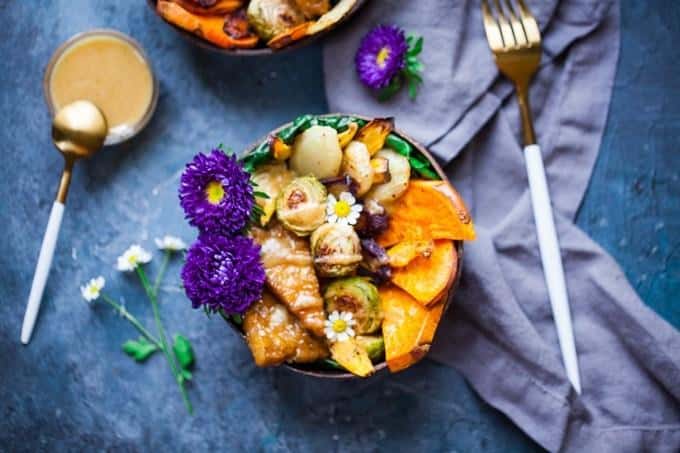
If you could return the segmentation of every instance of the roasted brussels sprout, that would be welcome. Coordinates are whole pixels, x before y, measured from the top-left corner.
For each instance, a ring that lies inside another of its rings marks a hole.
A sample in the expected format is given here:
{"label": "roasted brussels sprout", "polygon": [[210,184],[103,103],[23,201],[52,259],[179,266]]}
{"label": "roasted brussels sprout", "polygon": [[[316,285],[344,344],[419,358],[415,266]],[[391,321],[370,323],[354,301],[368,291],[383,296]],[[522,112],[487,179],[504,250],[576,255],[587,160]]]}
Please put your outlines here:
{"label": "roasted brussels sprout", "polygon": [[371,158],[367,148],[363,143],[356,141],[351,141],[345,149],[342,164],[342,172],[356,181],[357,185],[356,196],[363,196],[372,187],[374,176],[374,170],[371,162]]}
{"label": "roasted brussels sprout", "polygon": [[328,314],[334,311],[343,312],[351,312],[356,322],[354,327],[357,335],[370,334],[376,332],[380,327],[383,319],[378,290],[368,279],[361,277],[351,277],[348,278],[336,280],[329,284],[324,293],[325,310]]}
{"label": "roasted brussels sprout", "polygon": [[390,177],[388,182],[374,185],[366,195],[366,199],[374,200],[379,203],[385,205],[395,201],[405,192],[408,187],[410,176],[410,165],[407,158],[389,149],[382,149],[375,156],[387,159]]}
{"label": "roasted brussels sprout", "polygon": [[293,0],[251,0],[248,6],[247,13],[249,23],[254,30],[263,40],[267,41],[276,35],[296,25],[303,23],[305,19],[303,15]]}
{"label": "roasted brussels sprout", "polygon": [[372,362],[378,362],[384,358],[385,349],[384,340],[382,336],[378,335],[360,335],[355,338],[356,343],[364,349],[367,353]]}
{"label": "roasted brussels sprout", "polygon": [[355,271],[362,259],[360,241],[358,236],[352,227],[347,225],[335,224],[328,223],[322,225],[314,231],[310,239],[312,254],[313,254],[314,264],[318,274],[325,277],[338,277],[350,275]]}
{"label": "roasted brussels sprout", "polygon": [[327,190],[318,180],[311,176],[295,178],[283,188],[276,202],[276,212],[278,218],[285,228],[300,236],[307,236],[325,222]]}
{"label": "roasted brussels sprout", "polygon": [[293,151],[289,161],[291,169],[301,175],[312,175],[319,179],[330,178],[338,175],[339,173],[342,161],[342,151],[339,144],[337,131],[331,127],[314,125],[297,136],[293,145]]}

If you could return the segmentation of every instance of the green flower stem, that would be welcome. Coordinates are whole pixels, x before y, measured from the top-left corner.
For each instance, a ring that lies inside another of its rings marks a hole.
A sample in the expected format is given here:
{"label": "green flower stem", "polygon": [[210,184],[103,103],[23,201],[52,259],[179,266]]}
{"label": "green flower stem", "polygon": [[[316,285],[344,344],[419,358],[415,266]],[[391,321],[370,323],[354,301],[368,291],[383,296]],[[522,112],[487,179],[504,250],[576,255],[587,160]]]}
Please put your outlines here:
{"label": "green flower stem", "polygon": [[137,274],[139,277],[143,287],[151,304],[157,329],[159,334],[160,340],[163,347],[162,349],[165,355],[175,379],[179,387],[183,400],[188,411],[191,415],[193,413],[193,409],[188,397],[182,381],[180,372],[174,359],[170,353],[170,349],[168,345],[166,334],[161,321],[155,292],[149,281],[143,268],[139,264],[136,268]]}
{"label": "green flower stem", "polygon": [[157,297],[160,284],[167,268],[172,252],[169,250],[165,250],[164,257],[154,283],[153,288],[154,295]]}
{"label": "green flower stem", "polygon": [[157,347],[162,350],[164,349],[163,345],[130,313],[128,312],[126,308],[109,297],[105,294],[101,294],[102,299],[110,305],[115,309],[138,330],[143,336]]}

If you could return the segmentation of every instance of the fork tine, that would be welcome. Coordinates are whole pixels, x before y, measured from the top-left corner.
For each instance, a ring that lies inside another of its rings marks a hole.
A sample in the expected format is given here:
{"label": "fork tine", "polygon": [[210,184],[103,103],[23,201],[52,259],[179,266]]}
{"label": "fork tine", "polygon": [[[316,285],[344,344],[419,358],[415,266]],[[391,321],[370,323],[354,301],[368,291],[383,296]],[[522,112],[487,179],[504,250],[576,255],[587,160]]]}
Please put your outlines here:
{"label": "fork tine", "polygon": [[497,23],[490,10],[487,0],[482,0],[482,9],[485,31],[489,45],[492,51],[498,51],[504,49],[503,41],[500,30]]}
{"label": "fork tine", "polygon": [[527,43],[527,38],[525,32],[521,23],[515,13],[511,0],[506,0],[506,8],[508,12],[509,19],[514,35],[516,41],[518,46],[521,47],[525,46]]}
{"label": "fork tine", "polygon": [[521,18],[522,24],[526,33],[527,39],[530,45],[540,44],[541,42],[540,30],[537,23],[535,19],[525,4],[524,0],[517,0],[518,2]]}
{"label": "fork tine", "polygon": [[499,0],[494,0],[495,5],[498,13],[498,17],[497,18],[498,22],[506,49],[515,47],[517,43],[516,43],[514,35],[511,27],[505,15],[502,7]]}

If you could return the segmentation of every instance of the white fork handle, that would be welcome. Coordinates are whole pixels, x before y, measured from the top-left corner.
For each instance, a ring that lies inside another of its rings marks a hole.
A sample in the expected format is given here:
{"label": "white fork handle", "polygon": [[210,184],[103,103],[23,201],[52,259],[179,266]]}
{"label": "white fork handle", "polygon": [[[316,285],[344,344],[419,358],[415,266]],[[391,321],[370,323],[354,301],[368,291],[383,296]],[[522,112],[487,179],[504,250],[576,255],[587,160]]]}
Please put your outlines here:
{"label": "white fork handle", "polygon": [[64,204],[56,200],[52,207],[49,219],[42,243],[27,304],[21,332],[21,342],[26,345],[30,340],[39,310],[43,293],[49,273],[60,228],[64,210]]}
{"label": "white fork handle", "polygon": [[556,231],[549,192],[540,147],[537,145],[529,145],[524,148],[524,153],[540,252],[544,273],[564,364],[568,378],[577,393],[581,394],[581,388],[579,371],[569,304],[557,233]]}

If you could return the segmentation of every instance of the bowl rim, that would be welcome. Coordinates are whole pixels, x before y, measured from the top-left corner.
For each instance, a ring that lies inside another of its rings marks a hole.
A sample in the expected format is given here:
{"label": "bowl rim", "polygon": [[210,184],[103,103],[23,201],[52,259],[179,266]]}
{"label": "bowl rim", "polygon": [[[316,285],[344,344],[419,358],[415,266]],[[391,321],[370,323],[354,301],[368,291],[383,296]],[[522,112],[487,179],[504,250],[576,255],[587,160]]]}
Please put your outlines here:
{"label": "bowl rim", "polygon": [[150,121],[156,110],[160,91],[159,82],[152,65],[151,60],[139,42],[130,36],[118,30],[109,28],[93,28],[73,35],[60,44],[53,52],[45,67],[42,80],[43,94],[51,117],[56,114],[56,107],[51,92],[51,77],[57,63],[65,53],[68,50],[80,41],[99,36],[106,36],[116,38],[127,43],[139,54],[148,67],[152,81],[152,96],[146,111],[139,120],[125,134],[113,134],[109,130],[103,146],[116,145],[131,139],[143,130]]}
{"label": "bowl rim", "polygon": [[307,37],[279,49],[274,49],[267,46],[248,49],[229,49],[219,47],[189,32],[178,27],[162,18],[158,13],[156,7],[157,0],[146,0],[147,4],[157,18],[167,25],[171,27],[186,40],[203,49],[224,55],[234,57],[257,57],[275,55],[284,53],[305,47],[331,32],[346,22],[361,8],[366,4],[368,0],[357,0],[356,4],[338,21],[326,29],[311,36]]}
{"label": "bowl rim", "polygon": [[[368,379],[377,375],[387,369],[387,363],[384,358],[382,361],[374,365],[375,373],[367,378],[360,377],[348,372],[328,370],[310,369],[311,364],[297,364],[285,362],[281,364],[284,368],[300,374],[317,378],[341,380],[360,379]],[[446,313],[458,288],[461,277],[463,264],[463,240],[455,240],[454,243],[457,256],[457,267],[455,272],[450,275],[447,286],[438,297],[445,300],[442,316]],[[391,131],[410,144],[426,157],[441,179],[454,193],[458,193],[450,182],[442,168],[429,151],[421,144],[400,129],[396,127]],[[247,147],[245,151],[241,154],[241,158],[245,157],[270,136],[293,124],[292,120],[272,130]],[[318,117],[347,116],[369,121],[373,118],[358,114],[340,113],[314,114]],[[230,319],[223,316],[223,318],[238,335],[245,341],[245,335],[240,326]]]}

